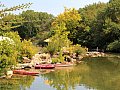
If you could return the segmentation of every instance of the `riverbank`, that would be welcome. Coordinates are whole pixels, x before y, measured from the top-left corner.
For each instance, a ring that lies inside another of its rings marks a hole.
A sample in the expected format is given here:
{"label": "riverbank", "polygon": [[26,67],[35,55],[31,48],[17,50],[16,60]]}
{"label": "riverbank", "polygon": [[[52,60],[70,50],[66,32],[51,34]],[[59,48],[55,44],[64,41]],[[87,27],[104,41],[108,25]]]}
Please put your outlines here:
{"label": "riverbank", "polygon": [[58,54],[54,54],[51,58],[51,55],[48,53],[41,53],[35,54],[31,60],[29,59],[27,59],[27,57],[23,60],[25,61],[29,61],[27,60],[31,61],[29,63],[21,64],[16,65],[20,67],[25,67],[25,65],[28,65],[26,67],[29,67],[30,65],[30,67],[35,65],[38,64],[49,64],[62,63],[67,64],[68,63],[75,64],[75,63],[80,61],[84,58],[89,57],[106,57],[107,55],[105,53],[101,52],[97,52],[93,51],[95,52],[88,52],[84,54],[77,55],[76,53],[71,53],[73,54],[67,53],[68,54],[64,53],[63,52],[62,59],[63,59],[62,62],[58,60],[60,59],[59,54],[58,52]]}
{"label": "riverbank", "polygon": [[[79,55],[76,55],[76,53],[68,54],[70,53],[65,54],[64,52],[62,56],[64,57],[64,61],[62,62],[56,62],[52,63],[54,62],[51,60],[58,59],[59,59],[59,54],[55,54],[51,57],[49,53],[39,53],[34,55],[32,59],[28,59],[27,57],[22,58],[25,59],[22,61],[25,61],[21,64],[22,63],[17,64],[14,68],[13,66],[13,69],[27,69],[25,68],[29,69],[33,67],[35,67],[36,64],[39,64],[37,65],[42,64],[52,64],[60,63],[62,65],[66,66],[71,65],[72,66],[76,64],[76,63],[80,63],[83,58],[90,57],[104,57],[107,55],[105,53],[101,52],[87,52],[87,53]],[[12,75],[11,71],[9,74],[9,71],[7,71],[6,76],[11,76]]]}

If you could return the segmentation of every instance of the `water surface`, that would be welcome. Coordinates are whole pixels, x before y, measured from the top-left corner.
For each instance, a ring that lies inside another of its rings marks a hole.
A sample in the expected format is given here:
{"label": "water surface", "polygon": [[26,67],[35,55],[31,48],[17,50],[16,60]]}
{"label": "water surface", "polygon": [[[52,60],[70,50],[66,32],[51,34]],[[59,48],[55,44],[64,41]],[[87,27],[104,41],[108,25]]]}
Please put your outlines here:
{"label": "water surface", "polygon": [[120,58],[118,57],[105,57],[103,58],[87,58],[83,59],[83,62],[73,67],[63,68],[57,68],[45,74],[41,74],[38,76],[14,76],[10,79],[0,79],[0,90],[120,90]]}

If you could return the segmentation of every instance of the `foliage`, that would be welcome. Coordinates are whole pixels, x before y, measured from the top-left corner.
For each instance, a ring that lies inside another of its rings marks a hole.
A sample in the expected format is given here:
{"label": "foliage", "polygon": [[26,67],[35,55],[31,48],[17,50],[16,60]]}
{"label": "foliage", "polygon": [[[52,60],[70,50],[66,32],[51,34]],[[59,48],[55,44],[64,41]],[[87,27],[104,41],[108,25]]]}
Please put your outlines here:
{"label": "foliage", "polygon": [[54,53],[57,52],[56,48],[57,46],[55,42],[50,42],[52,43],[49,43],[47,47],[45,48],[47,48],[47,52],[51,54],[49,55],[53,56]]}
{"label": "foliage", "polygon": [[97,36],[95,32],[98,30],[96,30],[97,26],[100,27],[100,25],[96,25],[97,21],[95,24],[94,21],[96,21],[99,13],[106,8],[107,5],[104,3],[98,2],[100,3],[96,3],[85,6],[87,7],[81,8],[77,11],[80,13],[82,19],[78,26],[77,27],[74,31],[75,31],[74,42],[76,44],[82,44],[80,45],[85,46],[89,48],[96,48],[95,44],[97,43],[95,42],[94,44],[94,38],[95,40],[97,39],[95,38],[100,39],[96,37],[99,36],[98,34]]}
{"label": "foliage", "polygon": [[69,33],[70,35],[70,31],[69,29],[73,28],[71,27],[76,27],[77,23],[80,19],[80,15],[78,14],[77,9],[76,11],[73,7],[73,9],[69,9],[65,8],[65,10],[62,14],[58,15],[54,21],[53,20],[52,27],[52,32],[54,32],[54,36],[53,34],[51,38],[50,37],[50,42],[48,42],[48,46],[47,46],[48,48],[52,46],[52,49],[53,47],[52,52],[53,50],[54,48],[54,52],[58,52],[62,50],[61,49],[64,47],[68,47],[72,44],[68,38]]}
{"label": "foliage", "polygon": [[98,14],[97,19],[93,24],[94,24],[94,34],[93,32],[94,36],[94,41],[93,41],[96,45],[97,46],[100,48],[104,48],[106,51],[107,45],[108,45],[116,40],[119,40],[120,34],[119,32],[120,28],[120,24],[119,20],[120,16],[119,17],[120,9],[119,10],[120,1],[118,0],[113,0],[113,1],[111,0],[107,5],[107,7],[102,11]]}
{"label": "foliage", "polygon": [[31,43],[29,39],[29,41],[25,40],[22,41],[22,46],[21,53],[22,57],[25,57],[32,58],[33,54],[34,56],[36,52],[37,53],[38,52],[38,48],[35,47],[32,43],[32,41]]}
{"label": "foliage", "polygon": [[12,41],[13,42],[6,40],[0,41],[0,55],[1,55],[0,59],[2,63],[1,63],[0,67],[5,67],[9,66],[14,65],[18,62],[19,59],[22,59],[22,57],[27,56],[29,58],[30,58],[38,51],[36,47],[32,45],[32,42],[28,41],[25,40],[21,42],[20,39],[20,37],[17,32],[8,32],[4,34],[4,36],[9,37]]}
{"label": "foliage", "polygon": [[71,8],[69,9],[65,8],[65,10],[62,14],[58,15],[53,23],[54,25],[58,24],[58,25],[64,22],[66,25],[67,30],[69,30],[76,27],[78,23],[78,21],[82,20],[81,19],[80,15],[76,9],[75,8]]}
{"label": "foliage", "polygon": [[66,30],[65,23],[61,23],[59,27],[57,24],[54,28],[55,30],[54,31],[55,33],[56,34],[51,37],[49,42],[48,43],[47,49],[48,49],[51,54],[51,50],[53,55],[54,52],[59,52],[60,51],[62,47],[68,47],[71,43],[67,37],[67,36],[69,32],[68,31],[64,31]]}
{"label": "foliage", "polygon": [[0,21],[1,25],[0,26],[0,34],[7,32],[10,32],[10,30],[20,26],[22,23],[22,19],[24,18],[19,17],[21,16],[10,14],[6,15],[8,16],[4,16],[1,20],[3,21]]}
{"label": "foliage", "polygon": [[14,49],[18,52],[16,53],[17,55],[17,59],[15,60],[19,59],[18,60],[23,58],[21,57],[28,56],[26,57],[30,58],[38,51],[36,47],[32,45],[32,42],[28,41],[25,40],[21,42],[21,40],[19,39],[21,39],[17,32],[7,32],[3,35],[12,39],[15,45],[14,44]]}
{"label": "foliage", "polygon": [[74,53],[76,53],[76,56],[81,55],[87,54],[86,53],[88,50],[88,48],[81,47],[81,45],[77,45],[79,44],[75,45],[70,45],[69,47],[65,47],[61,48],[60,52],[59,53],[58,57],[54,58],[52,58],[52,62],[54,63],[59,62],[64,62],[64,58],[67,56],[65,55],[64,54],[65,51],[69,52],[70,56],[71,55]]}
{"label": "foliage", "polygon": [[[18,62],[16,60],[17,58],[17,53],[18,53],[15,47],[15,44],[10,42],[9,40],[3,40],[1,41],[0,42],[0,68],[6,68],[7,66],[7,68],[12,65],[14,65]],[[13,56],[14,56],[14,57],[13,58]]]}
{"label": "foliage", "polygon": [[69,9],[65,8],[65,9],[64,13],[60,14],[57,18],[54,23],[59,24],[57,25],[61,24],[61,22],[65,23],[66,30],[64,31],[68,31],[68,35],[67,36],[72,43],[73,41],[73,44],[75,44],[77,32],[79,32],[75,29],[79,26],[79,22],[81,21],[81,16],[78,12],[78,11],[73,8]]}
{"label": "foliage", "polygon": [[[29,8],[32,3],[26,3],[28,4],[17,5],[19,6],[14,6],[10,8],[5,8],[0,11],[0,17],[2,17],[6,16],[7,12],[14,11],[26,8]],[[0,3],[0,7],[5,7],[5,5]]]}
{"label": "foliage", "polygon": [[[30,3],[26,3],[28,4],[24,4],[16,6],[10,8],[6,8],[4,7],[6,6],[2,7],[4,5],[1,6],[0,4],[0,7],[4,8],[0,10],[0,33],[1,31],[4,32],[7,30],[7,31],[10,30],[12,29],[10,28],[14,28],[19,27],[20,24],[19,23],[21,23],[21,18],[19,18],[15,15],[9,14],[9,12],[10,12],[22,9],[27,8],[32,4]],[[13,24],[19,24],[17,25],[13,26],[15,25]],[[20,22],[18,22],[18,21],[19,21]]]}
{"label": "foliage", "polygon": [[14,30],[18,31],[18,32],[22,39],[28,39],[26,40],[30,39],[36,44],[40,45],[44,45],[44,40],[48,38],[49,37],[49,33],[51,25],[51,23],[53,19],[53,15],[51,14],[50,14],[43,12],[36,12],[32,10],[26,10],[28,11],[23,11],[22,14],[18,15],[23,18],[24,18],[23,23],[20,27],[19,27]]}
{"label": "foliage", "polygon": [[56,63],[60,62],[59,59],[60,58],[52,58],[52,63]]}
{"label": "foliage", "polygon": [[74,52],[79,55],[81,54],[85,54],[87,52],[87,48],[84,48],[77,44],[78,45],[74,45],[73,48],[73,52]]}
{"label": "foliage", "polygon": [[16,15],[10,14],[8,14],[9,12],[18,10],[29,7],[32,4],[31,3],[25,4],[24,4],[16,6],[10,8],[6,8],[2,6],[5,6],[0,4],[0,7],[3,7],[4,8],[0,10],[0,36],[6,37],[5,36],[8,38],[10,38],[10,41],[9,39],[3,40],[0,41],[0,68],[7,68],[11,66],[11,65],[15,65],[17,62],[18,57],[20,53],[21,47],[22,47],[21,44],[20,38],[17,32],[12,32],[11,29],[14,28],[18,27],[21,23],[22,18]]}
{"label": "foliage", "polygon": [[60,59],[57,61],[61,62],[65,62],[64,61],[65,56],[63,56],[63,51],[62,49],[59,53],[58,59]]}
{"label": "foliage", "polygon": [[16,46],[17,50],[21,50],[18,48],[21,48],[20,43],[21,45],[21,39],[17,32],[14,32],[10,31],[12,32],[7,32],[2,35],[10,38],[14,41],[14,42]]}
{"label": "foliage", "polygon": [[63,50],[60,50],[59,54],[57,58],[52,58],[52,63],[63,63],[64,61],[65,56],[63,54]]}
{"label": "foliage", "polygon": [[82,20],[85,24],[91,26],[92,22],[92,21],[96,20],[96,18],[100,11],[104,10],[105,7],[106,9],[106,4],[104,3],[98,2],[100,3],[95,3],[88,5],[83,8],[79,8],[78,12],[80,13]]}
{"label": "foliage", "polygon": [[74,31],[75,34],[73,34],[74,38],[75,39],[70,39],[74,41],[73,43],[77,43],[82,45],[83,46],[87,46],[89,48],[94,48],[99,47],[101,49],[108,50],[107,47],[110,43],[112,43],[117,40],[119,40],[120,36],[120,10],[119,5],[120,7],[120,1],[118,0],[110,0],[107,4],[103,3],[97,3],[97,4],[95,3],[91,5],[86,6],[85,8],[81,8],[78,10],[81,16],[82,20]]}
{"label": "foliage", "polygon": [[89,49],[85,47],[85,48],[78,44],[74,45],[69,46],[71,47],[63,47],[63,51],[69,51],[70,55],[71,54],[75,53],[79,55],[81,54],[85,54],[88,50]]}
{"label": "foliage", "polygon": [[120,52],[120,41],[119,40],[115,40],[115,41],[111,43],[107,46],[107,50],[116,52]]}

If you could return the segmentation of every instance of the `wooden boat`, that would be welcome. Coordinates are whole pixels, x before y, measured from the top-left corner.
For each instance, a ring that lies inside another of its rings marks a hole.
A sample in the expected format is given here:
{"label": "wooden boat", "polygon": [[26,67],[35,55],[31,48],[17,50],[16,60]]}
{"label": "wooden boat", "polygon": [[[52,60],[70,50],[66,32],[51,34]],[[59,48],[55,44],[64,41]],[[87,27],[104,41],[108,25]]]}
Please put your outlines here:
{"label": "wooden boat", "polygon": [[38,64],[40,65],[35,65],[35,69],[52,69],[56,67],[52,64]]}
{"label": "wooden boat", "polygon": [[40,74],[38,72],[34,72],[22,70],[13,70],[13,74],[17,74],[26,75],[35,75]]}
{"label": "wooden boat", "polygon": [[60,64],[55,64],[55,67],[69,67],[74,65],[72,64],[68,64],[58,63]]}

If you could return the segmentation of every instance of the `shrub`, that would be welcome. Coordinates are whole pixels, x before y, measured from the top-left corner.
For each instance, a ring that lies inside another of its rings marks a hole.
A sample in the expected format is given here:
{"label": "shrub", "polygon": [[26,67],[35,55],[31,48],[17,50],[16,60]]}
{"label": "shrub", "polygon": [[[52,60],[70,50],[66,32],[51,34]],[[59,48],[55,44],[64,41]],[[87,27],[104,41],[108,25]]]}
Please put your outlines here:
{"label": "shrub", "polygon": [[52,63],[56,63],[60,61],[59,60],[58,58],[52,58]]}
{"label": "shrub", "polygon": [[29,41],[25,40],[23,41],[22,42],[22,46],[21,53],[22,57],[27,57],[31,59],[33,55],[34,55],[38,52],[38,48],[33,45],[31,41],[30,43],[30,39]]}
{"label": "shrub", "polygon": [[77,44],[78,45],[74,45],[74,48],[73,53],[74,51],[77,55],[81,54],[85,54],[87,52],[86,48],[84,48]]}
{"label": "shrub", "polygon": [[0,41],[0,68],[3,68],[10,67],[11,65],[15,65],[17,62],[17,56],[18,52],[15,47],[15,44],[11,44],[9,40],[4,40]]}
{"label": "shrub", "polygon": [[66,47],[62,48],[65,49],[62,51],[66,50],[64,51],[69,51],[70,54],[75,53],[79,55],[80,54],[85,54],[87,52],[87,48],[84,48],[77,44],[78,45],[71,45],[70,47]]}
{"label": "shrub", "polygon": [[49,43],[47,47],[45,48],[47,48],[47,52],[50,53],[51,56],[53,56],[53,55],[57,50],[55,43],[53,42],[54,43]]}
{"label": "shrub", "polygon": [[116,40],[115,41],[111,43],[107,46],[107,50],[115,52],[120,52],[120,41]]}

